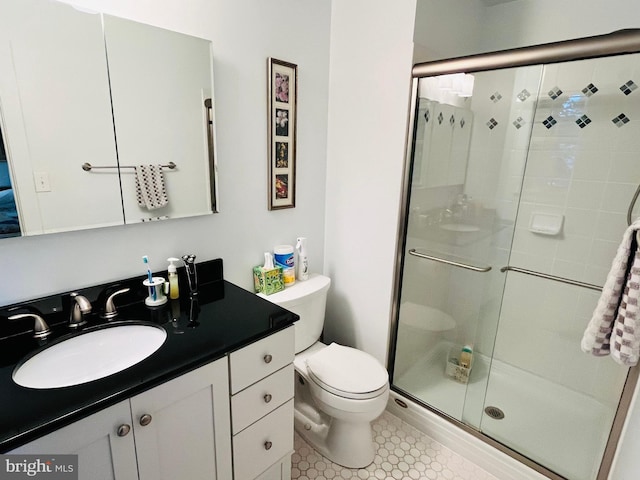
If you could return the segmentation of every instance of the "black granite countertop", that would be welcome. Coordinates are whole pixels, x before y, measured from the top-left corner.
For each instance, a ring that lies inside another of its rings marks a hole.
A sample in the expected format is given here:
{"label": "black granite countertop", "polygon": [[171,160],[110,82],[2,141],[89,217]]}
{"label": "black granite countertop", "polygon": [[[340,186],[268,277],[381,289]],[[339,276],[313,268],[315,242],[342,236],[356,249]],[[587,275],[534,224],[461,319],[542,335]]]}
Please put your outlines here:
{"label": "black granite countertop", "polygon": [[[84,330],[99,328],[104,325],[130,321],[150,322],[167,330],[167,339],[155,353],[134,366],[104,378],[76,386],[48,389],[30,389],[15,384],[12,379],[12,372],[24,357],[72,334],[66,324],[69,305],[67,293],[42,299],[35,303],[43,310],[42,305],[58,305],[47,310],[51,314],[43,316],[52,324],[53,335],[42,346],[28,333],[5,335],[0,341],[0,452],[5,452],[116,403],[222,357],[233,351],[287,327],[297,320],[298,316],[222,279],[222,265],[220,260],[218,277],[202,281],[196,301],[191,299],[185,290],[186,282],[181,282],[181,297],[160,307],[151,308],[144,305],[145,288],[140,286],[144,277],[122,281],[133,288],[124,306],[118,307],[119,317],[111,321],[101,320],[97,312],[90,314]],[[7,308],[0,306],[0,316],[6,316]],[[55,319],[64,319],[56,325]]]}

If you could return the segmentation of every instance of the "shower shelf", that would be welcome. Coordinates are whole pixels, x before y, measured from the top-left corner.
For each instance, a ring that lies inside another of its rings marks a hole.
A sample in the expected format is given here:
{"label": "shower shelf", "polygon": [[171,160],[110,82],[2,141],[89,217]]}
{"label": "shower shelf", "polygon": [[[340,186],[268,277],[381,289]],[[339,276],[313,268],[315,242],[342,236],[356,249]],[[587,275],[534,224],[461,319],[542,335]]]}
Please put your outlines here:
{"label": "shower shelf", "polygon": [[448,258],[444,258],[427,253],[418,252],[414,249],[410,249],[408,252],[410,255],[429,260],[457,267],[474,271],[479,272],[488,272],[493,268],[490,266],[479,266],[459,261],[463,259],[454,260],[455,257],[451,256]]}

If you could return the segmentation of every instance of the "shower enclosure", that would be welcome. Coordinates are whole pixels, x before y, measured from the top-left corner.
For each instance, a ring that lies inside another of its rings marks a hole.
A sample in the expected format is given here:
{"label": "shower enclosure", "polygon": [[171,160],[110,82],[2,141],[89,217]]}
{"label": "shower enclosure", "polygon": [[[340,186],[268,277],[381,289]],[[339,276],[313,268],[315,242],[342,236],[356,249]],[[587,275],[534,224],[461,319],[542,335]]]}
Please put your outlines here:
{"label": "shower enclosure", "polygon": [[[625,31],[610,35],[414,66],[414,85],[403,211],[402,238],[398,255],[393,337],[390,366],[393,389],[483,438],[553,478],[588,480],[606,477],[630,395],[638,375],[607,357],[597,358],[581,352],[580,342],[625,229],[632,199],[640,180],[640,53],[640,32]],[[464,346],[473,351],[470,362],[461,355]]]}

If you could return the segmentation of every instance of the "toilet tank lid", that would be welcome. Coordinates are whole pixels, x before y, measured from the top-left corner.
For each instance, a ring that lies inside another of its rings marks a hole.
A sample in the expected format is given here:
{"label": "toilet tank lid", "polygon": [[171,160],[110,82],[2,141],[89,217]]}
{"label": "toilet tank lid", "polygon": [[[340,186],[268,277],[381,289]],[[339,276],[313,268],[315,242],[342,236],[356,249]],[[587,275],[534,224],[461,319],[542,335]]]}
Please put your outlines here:
{"label": "toilet tank lid", "polygon": [[361,394],[378,391],[388,383],[388,373],[375,357],[361,350],[332,343],[327,347],[312,355],[307,360],[307,367],[311,374],[327,385],[336,390],[349,393]]}
{"label": "toilet tank lid", "polygon": [[320,291],[329,287],[331,282],[331,278],[318,274],[311,274],[307,280],[303,281],[298,280],[291,286],[285,288],[284,290],[267,296],[260,292],[258,295],[276,304],[282,304],[294,301]]}

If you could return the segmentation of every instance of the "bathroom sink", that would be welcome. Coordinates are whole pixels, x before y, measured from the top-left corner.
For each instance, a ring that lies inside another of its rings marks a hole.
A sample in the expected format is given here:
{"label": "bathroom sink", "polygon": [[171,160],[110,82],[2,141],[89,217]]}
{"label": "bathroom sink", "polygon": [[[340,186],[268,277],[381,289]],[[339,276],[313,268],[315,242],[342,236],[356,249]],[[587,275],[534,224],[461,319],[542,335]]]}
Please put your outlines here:
{"label": "bathroom sink", "polygon": [[21,386],[38,389],[45,389],[78,385],[96,380],[124,370],[142,361],[161,347],[167,336],[166,331],[158,326],[134,323],[115,325],[88,331],[51,345],[25,360],[13,372],[13,381]]}
{"label": "bathroom sink", "polygon": [[480,230],[480,228],[474,225],[467,224],[461,223],[449,223],[440,225],[440,228],[444,230],[456,232],[476,232]]}

